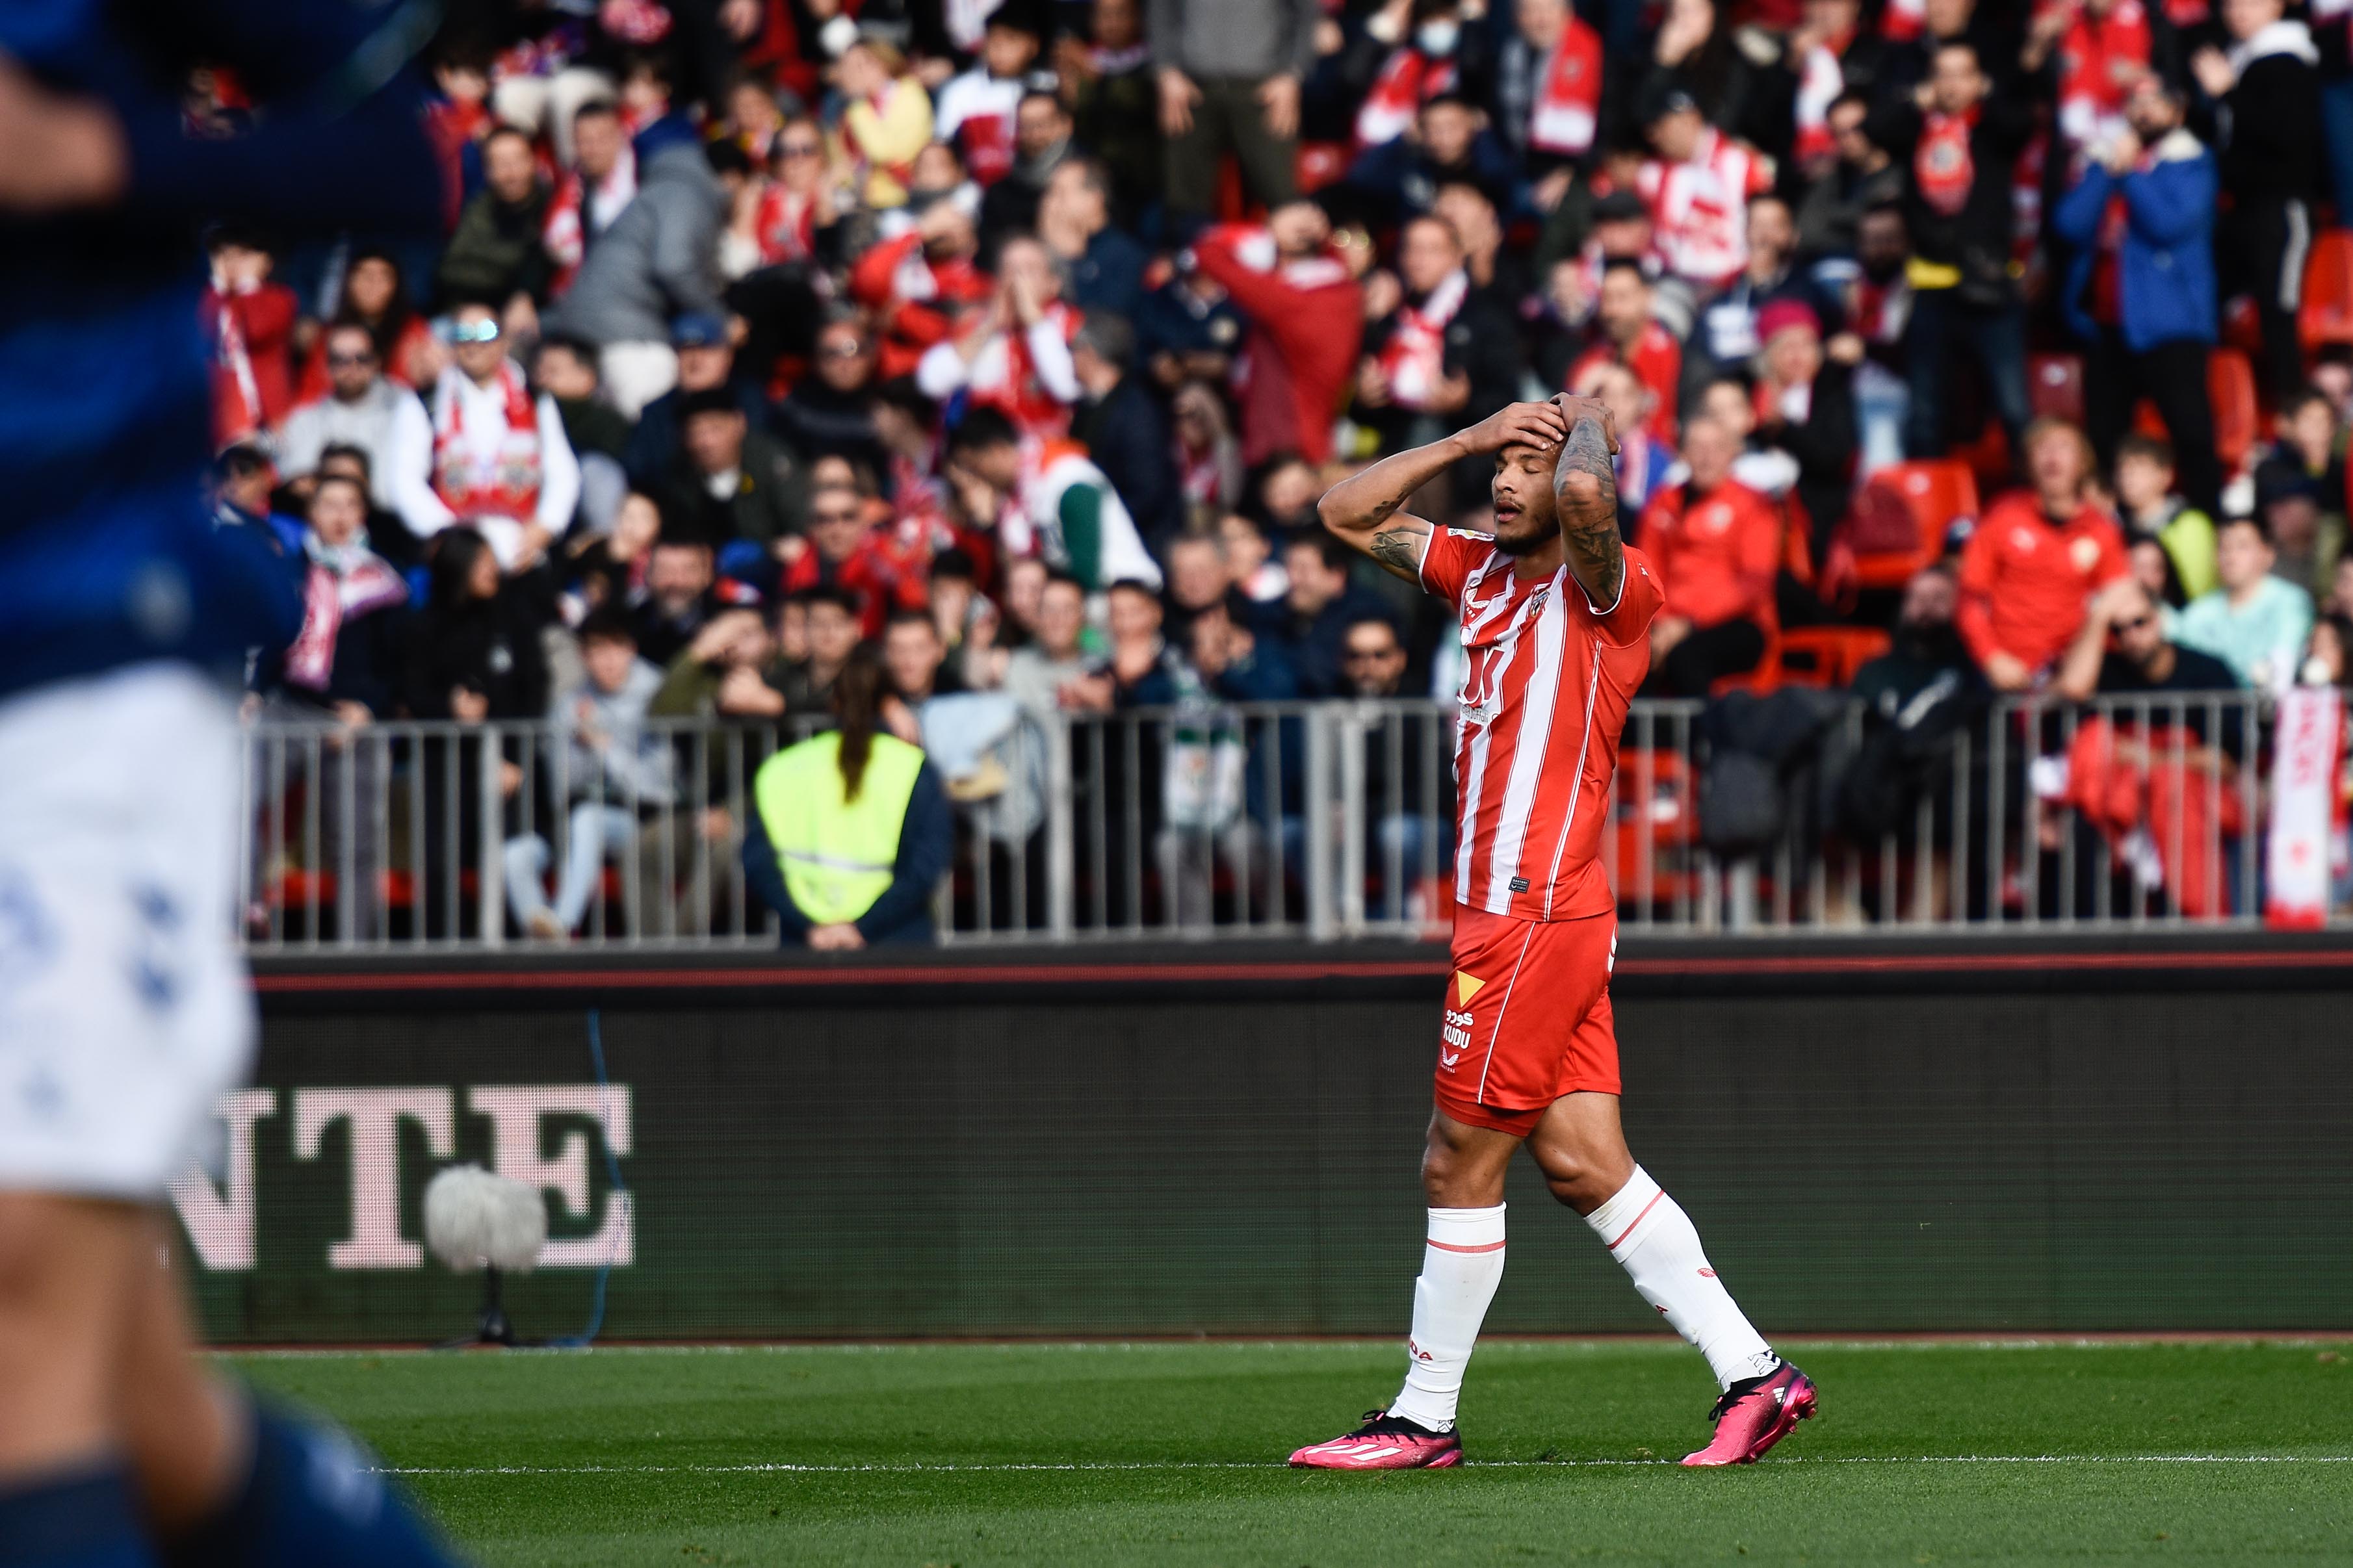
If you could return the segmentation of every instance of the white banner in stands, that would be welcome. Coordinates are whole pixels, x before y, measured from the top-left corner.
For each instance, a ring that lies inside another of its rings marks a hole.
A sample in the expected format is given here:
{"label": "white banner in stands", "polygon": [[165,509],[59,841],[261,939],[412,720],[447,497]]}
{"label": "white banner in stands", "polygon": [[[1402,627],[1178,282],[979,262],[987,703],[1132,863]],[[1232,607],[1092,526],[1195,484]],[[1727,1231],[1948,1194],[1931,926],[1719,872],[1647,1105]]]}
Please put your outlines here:
{"label": "white banner in stands", "polygon": [[2274,927],[2319,927],[2326,922],[2329,903],[2333,839],[2339,800],[2338,768],[2342,734],[2342,714],[2338,691],[2329,687],[2295,687],[2282,694],[2277,710],[2273,811],[2268,840],[2266,922]]}

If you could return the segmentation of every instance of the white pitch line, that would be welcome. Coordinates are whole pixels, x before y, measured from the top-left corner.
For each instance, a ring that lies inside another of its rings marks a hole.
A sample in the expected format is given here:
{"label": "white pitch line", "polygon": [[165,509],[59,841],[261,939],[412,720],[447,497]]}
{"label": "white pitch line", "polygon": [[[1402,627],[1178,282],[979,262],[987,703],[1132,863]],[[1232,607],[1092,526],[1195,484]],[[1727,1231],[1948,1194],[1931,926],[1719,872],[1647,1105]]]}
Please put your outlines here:
{"label": "white pitch line", "polygon": [[[460,1467],[385,1467],[376,1473],[438,1477],[636,1474],[863,1474],[1126,1472],[1286,1469],[1286,1465],[1264,1461],[1145,1461],[1089,1463],[807,1464],[778,1462],[702,1466],[625,1465]],[[1771,1462],[1775,1465],[1983,1465],[2044,1464],[2120,1465],[2353,1464],[2353,1455],[2295,1456],[2265,1455],[1957,1455],[1953,1456],[1856,1456],[1824,1458],[1789,1456]],[[1464,1468],[1680,1468],[1673,1459],[1583,1458],[1556,1460],[1497,1460],[1465,1463]]]}

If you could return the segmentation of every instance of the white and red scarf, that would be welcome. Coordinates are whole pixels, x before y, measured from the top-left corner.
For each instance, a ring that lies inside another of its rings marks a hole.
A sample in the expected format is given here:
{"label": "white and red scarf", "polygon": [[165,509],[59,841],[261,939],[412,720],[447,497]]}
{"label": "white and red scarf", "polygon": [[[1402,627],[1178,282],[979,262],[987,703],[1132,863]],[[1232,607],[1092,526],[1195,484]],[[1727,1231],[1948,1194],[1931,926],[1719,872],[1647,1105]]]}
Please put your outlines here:
{"label": "white and red scarf", "polygon": [[306,574],[302,626],[284,658],[284,678],[289,683],[314,692],[324,692],[332,682],[335,644],[344,620],[405,602],[409,594],[402,575],[367,548],[364,532],[349,544],[330,547],[307,531],[302,541],[309,563]]}
{"label": "white and red scarf", "polygon": [[1355,122],[1355,140],[1360,148],[1385,144],[1397,139],[1411,126],[1421,106],[1432,98],[1453,90],[1460,75],[1451,58],[1432,58],[1410,44],[1393,48],[1361,105]]}
{"label": "white and red scarf", "polygon": [[1846,47],[1847,39],[1813,45],[1801,62],[1795,102],[1795,137],[1792,153],[1801,164],[1835,153],[1834,138],[1826,118],[1830,108],[1845,88],[1838,51]]}
{"label": "white and red scarf", "polygon": [[613,169],[591,191],[578,170],[567,171],[557,180],[543,229],[542,245],[557,269],[552,287],[556,295],[565,292],[582,261],[587,239],[586,208],[592,197],[604,224],[608,226],[635,194],[637,186],[634,152],[625,146]]}
{"label": "white and red scarf", "polygon": [[1590,149],[1596,136],[1604,58],[1599,37],[1592,27],[1572,15],[1568,17],[1562,36],[1543,64],[1530,116],[1527,142],[1535,151],[1564,157],[1583,157]]}
{"label": "white and red scarf", "polygon": [[1948,216],[1957,214],[1967,203],[1976,174],[1970,141],[1979,113],[1975,106],[1958,115],[1932,111],[1926,114],[1914,158],[1914,177],[1925,203],[1936,213]]}
{"label": "white and red scarf", "polygon": [[[519,366],[508,360],[501,362],[494,388],[479,390],[455,365],[445,371],[433,397],[434,451],[433,485],[442,502],[462,520],[491,514],[527,523],[534,519],[542,479],[542,452],[535,405]],[[477,409],[482,405],[481,390],[494,392],[504,416],[497,431],[466,426],[470,388]]]}
{"label": "white and red scarf", "polygon": [[807,260],[814,254],[817,201],[814,195],[792,192],[779,184],[772,184],[764,191],[754,216],[754,236],[762,265]]}
{"label": "white and red scarf", "polygon": [[1444,362],[1447,329],[1467,295],[1467,274],[1458,268],[1433,289],[1419,305],[1402,304],[1394,317],[1390,335],[1377,357],[1388,386],[1390,399],[1396,405],[1418,411],[1427,409],[1445,377]]}

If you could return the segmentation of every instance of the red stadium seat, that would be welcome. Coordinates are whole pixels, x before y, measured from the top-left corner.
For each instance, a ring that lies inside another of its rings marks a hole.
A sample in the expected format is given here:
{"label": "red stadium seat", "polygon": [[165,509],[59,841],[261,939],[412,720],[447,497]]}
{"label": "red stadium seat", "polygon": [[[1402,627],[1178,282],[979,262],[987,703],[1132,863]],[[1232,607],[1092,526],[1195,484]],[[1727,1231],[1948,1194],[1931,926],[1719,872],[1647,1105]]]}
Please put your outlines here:
{"label": "red stadium seat", "polygon": [[2080,355],[2069,353],[2042,353],[2030,356],[2028,370],[2030,405],[2034,416],[2063,418],[2080,426],[2084,419],[2084,362]]}
{"label": "red stadium seat", "polygon": [[2331,226],[2316,234],[2306,268],[2298,322],[2300,339],[2307,353],[2326,344],[2353,344],[2353,231]]}
{"label": "red stadium seat", "polygon": [[1913,521],[1917,533],[1911,548],[1856,552],[1857,584],[1863,588],[1900,588],[1917,570],[1941,557],[1946,531],[1957,518],[1975,518],[1978,510],[1978,494],[1974,472],[1967,463],[1951,459],[1934,459],[1894,464],[1873,475],[1865,487],[1894,497]]}
{"label": "red stadium seat", "polygon": [[1784,683],[1822,688],[1841,688],[1851,685],[1857,668],[1887,651],[1891,641],[1888,632],[1871,626],[1818,626],[1786,629],[1780,637],[1779,668]]}

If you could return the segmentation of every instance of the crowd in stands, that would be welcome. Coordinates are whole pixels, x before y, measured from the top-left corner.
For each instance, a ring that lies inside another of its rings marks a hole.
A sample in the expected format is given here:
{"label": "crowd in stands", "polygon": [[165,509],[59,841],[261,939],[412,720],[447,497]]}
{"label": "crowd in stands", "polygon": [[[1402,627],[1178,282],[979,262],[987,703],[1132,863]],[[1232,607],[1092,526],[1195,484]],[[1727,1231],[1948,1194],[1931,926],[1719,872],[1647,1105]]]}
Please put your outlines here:
{"label": "crowd in stands", "polygon": [[[433,116],[454,195],[448,241],[279,249],[269,234],[216,232],[204,327],[216,343],[220,519],[270,532],[309,587],[302,638],[255,674],[256,702],[293,723],[541,719],[574,724],[609,802],[576,816],[556,903],[517,908],[534,927],[575,921],[605,817],[672,781],[637,739],[647,717],[819,715],[853,655],[871,654],[934,759],[960,742],[936,698],[990,692],[1035,715],[1220,700],[1451,694],[1455,656],[1445,610],[1354,559],[1315,527],[1317,496],[1356,465],[1475,421],[1509,401],[1569,390],[1606,399],[1620,428],[1621,526],[1665,578],[1649,693],[1693,698],[1801,679],[1843,684],[1875,653],[1926,681],[1949,669],[2003,692],[2341,684],[2353,630],[2344,444],[2353,416],[2353,242],[2324,219],[2353,213],[2353,9],[2259,0],[539,0],[444,43]],[[1487,476],[1467,464],[1414,503],[1446,524],[1482,527]],[[512,880],[539,887],[550,848],[511,843]],[[234,114],[225,79],[199,111]]]}

